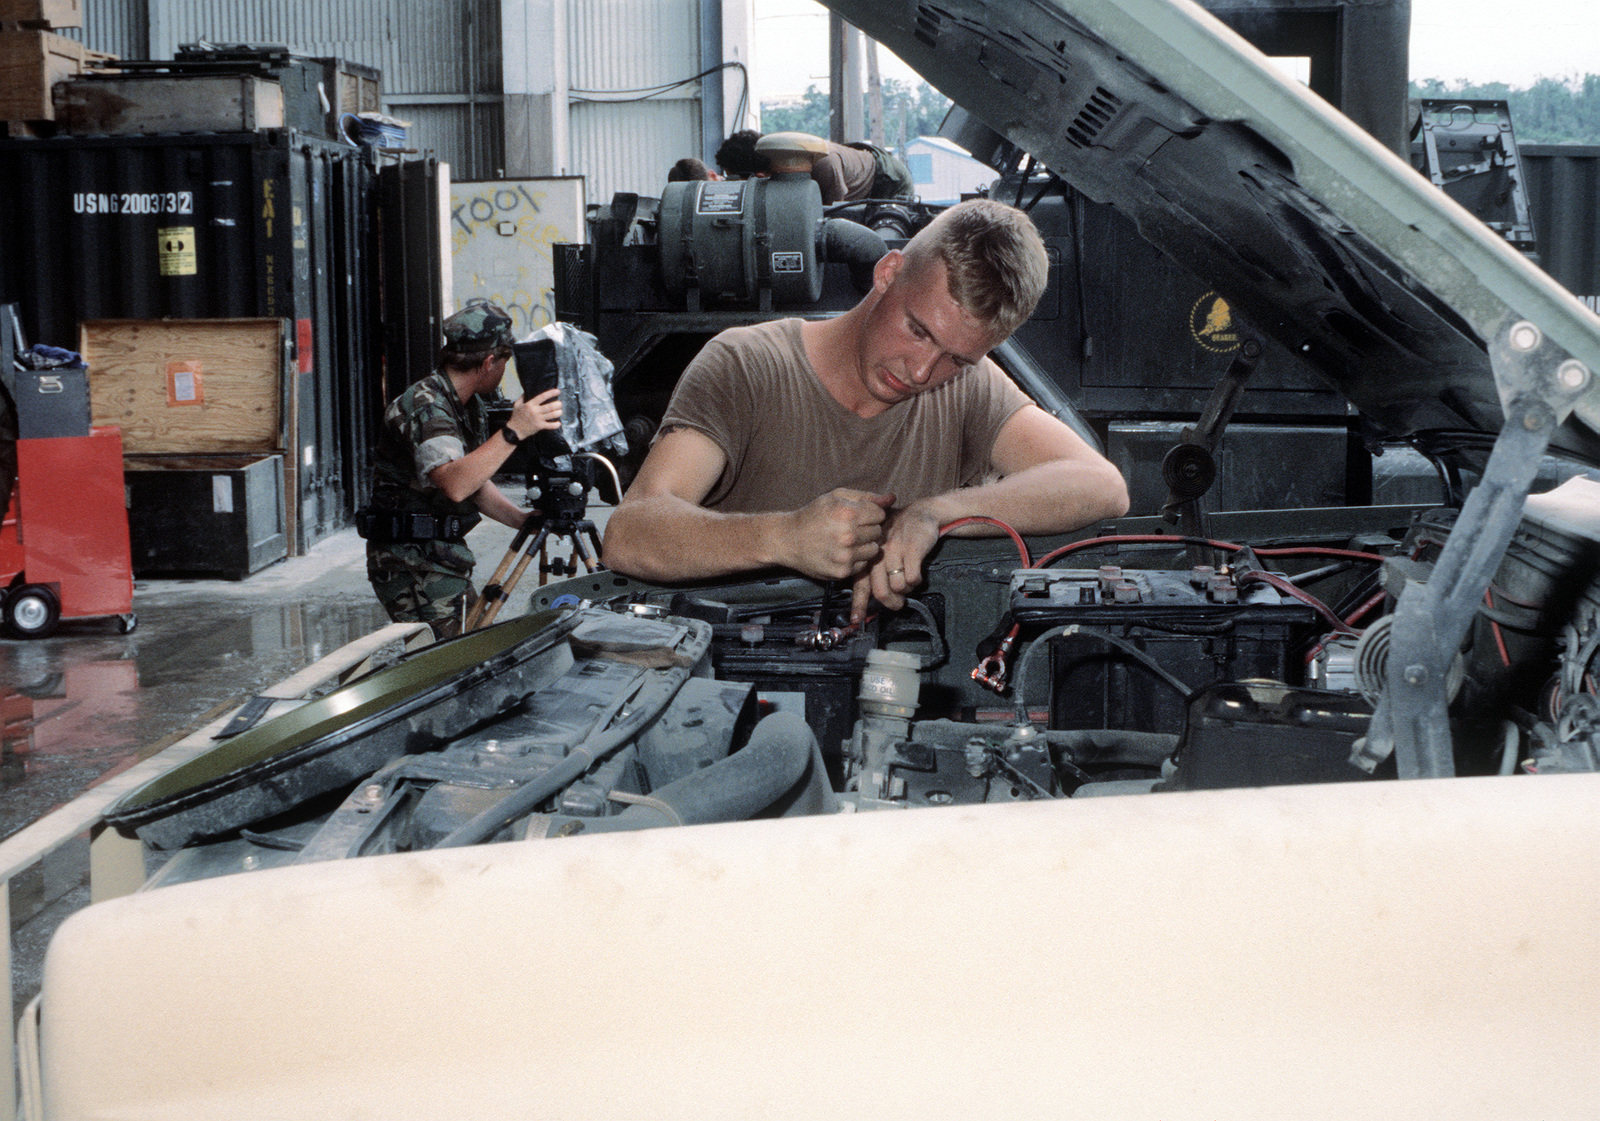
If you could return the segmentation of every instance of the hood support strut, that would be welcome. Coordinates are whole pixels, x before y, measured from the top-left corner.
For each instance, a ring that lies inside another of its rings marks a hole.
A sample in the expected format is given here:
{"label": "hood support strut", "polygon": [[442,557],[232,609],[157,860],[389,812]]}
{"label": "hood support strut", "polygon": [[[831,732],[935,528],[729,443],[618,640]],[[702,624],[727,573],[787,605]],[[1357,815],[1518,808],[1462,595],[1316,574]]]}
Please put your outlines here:
{"label": "hood support strut", "polygon": [[1357,742],[1350,762],[1370,772],[1381,761],[1394,753],[1399,778],[1450,777],[1456,773],[1448,712],[1448,669],[1468,631],[1519,522],[1541,460],[1554,433],[1593,378],[1592,371],[1553,343],[1529,320],[1511,320],[1494,337],[1488,350],[1506,417],[1481,480],[1463,506],[1457,522],[1426,583],[1408,579],[1396,606],[1385,670],[1386,683],[1366,736]]}

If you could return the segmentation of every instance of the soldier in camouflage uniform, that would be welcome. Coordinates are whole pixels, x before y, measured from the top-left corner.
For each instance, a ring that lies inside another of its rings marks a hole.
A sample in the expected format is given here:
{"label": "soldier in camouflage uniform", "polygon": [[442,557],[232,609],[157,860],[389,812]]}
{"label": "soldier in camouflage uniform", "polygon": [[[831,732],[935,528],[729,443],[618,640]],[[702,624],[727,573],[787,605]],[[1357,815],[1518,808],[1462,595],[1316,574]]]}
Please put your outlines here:
{"label": "soldier in camouflage uniform", "polygon": [[357,518],[367,542],[367,568],[375,592],[394,621],[427,621],[441,638],[458,632],[472,593],[471,576],[476,560],[463,538],[484,514],[514,528],[520,527],[529,513],[506,498],[491,479],[518,444],[536,432],[559,428],[561,409],[558,389],[515,402],[510,419],[492,438],[486,435],[486,412],[479,394],[490,393],[499,385],[512,352],[511,319],[503,310],[482,300],[475,300],[443,322],[445,341],[437,372],[410,387],[387,408],[375,455],[373,504]]}

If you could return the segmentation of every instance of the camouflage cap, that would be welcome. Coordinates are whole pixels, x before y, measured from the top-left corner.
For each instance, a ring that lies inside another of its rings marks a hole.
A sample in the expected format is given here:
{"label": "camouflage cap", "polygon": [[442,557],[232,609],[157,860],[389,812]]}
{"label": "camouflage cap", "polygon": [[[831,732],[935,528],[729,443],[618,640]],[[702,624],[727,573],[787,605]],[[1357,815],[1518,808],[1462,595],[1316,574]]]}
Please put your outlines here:
{"label": "camouflage cap", "polygon": [[469,299],[465,306],[445,319],[442,328],[447,344],[462,349],[487,348],[512,345],[515,340],[511,329],[512,319],[503,309],[480,297]]}

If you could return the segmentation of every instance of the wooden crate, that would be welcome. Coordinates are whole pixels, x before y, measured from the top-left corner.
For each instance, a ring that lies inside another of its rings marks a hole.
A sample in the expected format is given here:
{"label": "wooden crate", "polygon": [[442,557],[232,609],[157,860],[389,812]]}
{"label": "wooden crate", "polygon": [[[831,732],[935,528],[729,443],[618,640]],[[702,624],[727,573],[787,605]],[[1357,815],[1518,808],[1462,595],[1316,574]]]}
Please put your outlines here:
{"label": "wooden crate", "polygon": [[61,83],[54,89],[55,118],[63,129],[71,134],[126,135],[196,132],[233,132],[285,126],[284,94],[278,82],[245,75],[120,75],[87,77]]}
{"label": "wooden crate", "polygon": [[[92,320],[82,323],[79,350],[89,368],[90,402],[93,424],[121,427],[125,452],[130,455],[234,455],[246,453],[281,453],[286,526],[298,526],[299,472],[296,393],[298,380],[292,373],[288,321],[269,318],[142,320]],[[288,554],[297,555],[296,534],[290,532]]]}
{"label": "wooden crate", "polygon": [[48,31],[26,30],[0,30],[0,120],[11,121],[55,120],[51,89],[56,82],[74,77],[83,71],[89,54],[81,43]]}
{"label": "wooden crate", "polygon": [[347,113],[355,115],[365,112],[382,112],[381,85],[381,72],[376,69],[337,58],[322,59],[327,69],[330,81],[337,94],[334,103],[334,112],[341,115]]}
{"label": "wooden crate", "polygon": [[88,366],[93,424],[120,426],[126,453],[195,455],[281,452],[285,445],[286,333],[283,320],[262,318],[209,320],[93,320],[82,323],[80,350]]}
{"label": "wooden crate", "polygon": [[0,0],[0,24],[21,23],[46,28],[82,27],[83,9],[82,0]]}

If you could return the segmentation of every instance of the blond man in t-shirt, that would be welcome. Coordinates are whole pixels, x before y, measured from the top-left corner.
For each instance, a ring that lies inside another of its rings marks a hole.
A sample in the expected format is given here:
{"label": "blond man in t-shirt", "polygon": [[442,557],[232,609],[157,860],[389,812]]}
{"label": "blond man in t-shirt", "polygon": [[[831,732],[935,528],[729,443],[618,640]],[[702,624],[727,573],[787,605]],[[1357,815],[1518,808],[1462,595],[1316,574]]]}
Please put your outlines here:
{"label": "blond man in t-shirt", "polygon": [[[675,392],[656,442],[606,529],[603,558],[616,571],[655,581],[695,580],[772,567],[786,568],[820,580],[854,580],[852,616],[859,620],[873,598],[895,611],[921,579],[923,562],[945,524],[973,514],[999,519],[1025,534],[1060,533],[1127,512],[1128,494],[1120,472],[1068,427],[1028,401],[985,356],[1030,315],[1046,284],[1048,259],[1037,231],[1024,212],[991,200],[973,200],[948,209],[900,250],[891,250],[875,265],[872,290],[854,308],[830,320],[786,320],[722,332],[690,365]],[[977,524],[956,531],[974,535],[999,531]]]}

